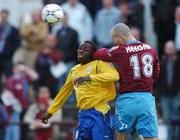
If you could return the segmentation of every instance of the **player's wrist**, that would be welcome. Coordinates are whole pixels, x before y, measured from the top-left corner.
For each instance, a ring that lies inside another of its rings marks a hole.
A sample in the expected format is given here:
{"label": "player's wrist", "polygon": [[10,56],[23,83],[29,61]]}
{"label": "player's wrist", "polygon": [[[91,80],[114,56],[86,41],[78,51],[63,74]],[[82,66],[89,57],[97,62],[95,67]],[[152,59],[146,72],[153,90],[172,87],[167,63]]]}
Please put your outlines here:
{"label": "player's wrist", "polygon": [[50,113],[47,113],[51,118],[52,114]]}
{"label": "player's wrist", "polygon": [[52,117],[52,113],[48,112],[46,112],[47,115],[50,119]]}

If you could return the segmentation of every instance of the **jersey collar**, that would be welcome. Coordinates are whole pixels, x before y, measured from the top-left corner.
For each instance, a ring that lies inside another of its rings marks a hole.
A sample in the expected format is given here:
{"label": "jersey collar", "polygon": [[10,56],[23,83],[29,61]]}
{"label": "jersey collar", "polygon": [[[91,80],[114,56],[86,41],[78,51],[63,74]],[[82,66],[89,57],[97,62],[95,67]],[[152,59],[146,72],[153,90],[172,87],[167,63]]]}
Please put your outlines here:
{"label": "jersey collar", "polygon": [[129,44],[140,43],[140,41],[136,40],[130,40],[126,43]]}

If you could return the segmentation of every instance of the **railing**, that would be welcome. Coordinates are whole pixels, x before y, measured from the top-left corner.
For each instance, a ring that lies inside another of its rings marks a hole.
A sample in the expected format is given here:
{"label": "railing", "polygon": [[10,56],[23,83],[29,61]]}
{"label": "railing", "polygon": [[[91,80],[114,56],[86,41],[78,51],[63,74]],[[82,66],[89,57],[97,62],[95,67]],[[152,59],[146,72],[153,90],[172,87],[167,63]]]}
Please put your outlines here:
{"label": "railing", "polygon": [[[61,120],[63,121],[55,122],[51,122],[51,125],[63,125],[76,126],[77,125],[77,121],[73,120]],[[29,123],[25,122],[21,121],[23,122],[16,122],[12,121],[4,122],[0,121],[0,126],[5,125],[29,125]]]}

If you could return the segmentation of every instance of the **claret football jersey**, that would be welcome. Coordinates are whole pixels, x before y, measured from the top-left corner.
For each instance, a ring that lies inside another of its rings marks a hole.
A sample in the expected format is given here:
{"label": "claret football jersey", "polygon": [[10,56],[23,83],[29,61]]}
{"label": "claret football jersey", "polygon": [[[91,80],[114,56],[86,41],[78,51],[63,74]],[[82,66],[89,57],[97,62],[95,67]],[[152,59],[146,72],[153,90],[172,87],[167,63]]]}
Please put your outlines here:
{"label": "claret football jersey", "polygon": [[97,51],[94,57],[96,59],[112,62],[118,65],[118,69],[120,76],[121,74],[120,83],[120,93],[129,92],[153,92],[153,82],[157,80],[158,78],[159,73],[160,69],[159,61],[157,53],[154,48],[146,44],[142,43],[138,41],[133,41],[123,46],[116,46],[110,49],[108,49],[104,48]]}

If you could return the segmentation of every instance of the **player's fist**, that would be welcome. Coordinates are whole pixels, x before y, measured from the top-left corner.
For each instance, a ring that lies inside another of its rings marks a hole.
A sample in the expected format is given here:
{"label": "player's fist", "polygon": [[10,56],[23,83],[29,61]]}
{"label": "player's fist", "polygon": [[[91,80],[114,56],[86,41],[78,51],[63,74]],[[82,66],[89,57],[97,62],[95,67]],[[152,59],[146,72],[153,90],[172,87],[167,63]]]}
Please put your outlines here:
{"label": "player's fist", "polygon": [[48,113],[46,113],[42,115],[41,118],[41,122],[45,124],[49,123],[48,122],[48,119],[51,118],[52,115]]}

